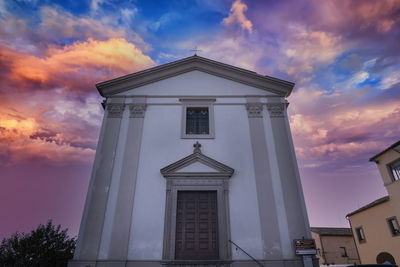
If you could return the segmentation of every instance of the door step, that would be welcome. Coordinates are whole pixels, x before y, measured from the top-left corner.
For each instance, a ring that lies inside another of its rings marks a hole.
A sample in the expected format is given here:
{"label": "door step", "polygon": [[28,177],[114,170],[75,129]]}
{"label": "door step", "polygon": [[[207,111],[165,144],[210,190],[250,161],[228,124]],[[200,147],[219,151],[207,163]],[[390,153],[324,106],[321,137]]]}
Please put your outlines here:
{"label": "door step", "polygon": [[160,264],[164,267],[231,267],[231,265],[232,261],[211,260],[206,260],[202,261],[196,260],[175,260],[171,261],[164,261]]}

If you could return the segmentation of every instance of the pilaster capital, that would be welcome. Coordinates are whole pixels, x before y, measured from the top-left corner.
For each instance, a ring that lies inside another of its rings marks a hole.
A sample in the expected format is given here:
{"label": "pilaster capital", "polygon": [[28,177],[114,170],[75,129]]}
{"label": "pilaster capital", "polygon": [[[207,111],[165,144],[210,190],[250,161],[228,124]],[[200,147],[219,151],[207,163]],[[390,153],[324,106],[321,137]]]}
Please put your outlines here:
{"label": "pilaster capital", "polygon": [[286,103],[266,103],[267,109],[271,118],[278,117],[285,117],[285,112],[284,114]]}
{"label": "pilaster capital", "polygon": [[121,103],[107,103],[106,106],[108,113],[108,118],[122,118],[123,113],[125,106],[125,104]]}
{"label": "pilaster capital", "polygon": [[263,108],[263,104],[259,102],[255,102],[257,103],[248,103],[246,104],[246,108],[248,113],[248,117],[251,118],[261,118],[263,117],[262,112]]}
{"label": "pilaster capital", "polygon": [[146,104],[144,103],[135,103],[133,104],[128,104],[130,112],[130,118],[144,118],[144,114],[146,109]]}

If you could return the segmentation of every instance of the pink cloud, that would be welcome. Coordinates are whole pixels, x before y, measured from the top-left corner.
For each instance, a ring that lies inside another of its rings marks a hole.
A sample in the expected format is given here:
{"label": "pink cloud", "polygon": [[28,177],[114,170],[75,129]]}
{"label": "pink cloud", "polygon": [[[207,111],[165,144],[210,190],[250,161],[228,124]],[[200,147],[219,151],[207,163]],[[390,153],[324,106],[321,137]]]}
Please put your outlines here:
{"label": "pink cloud", "polygon": [[229,25],[236,24],[237,22],[242,29],[246,30],[250,33],[252,33],[253,27],[253,26],[252,22],[248,19],[244,13],[248,8],[246,4],[242,3],[242,1],[240,0],[235,0],[235,1],[232,5],[229,16],[223,20],[223,24],[228,26]]}
{"label": "pink cloud", "polygon": [[353,94],[346,95],[340,94],[329,95],[315,88],[301,88],[292,94],[292,105],[289,109],[291,129],[296,143],[296,151],[300,159],[305,165],[313,163],[313,166],[332,166],[333,162],[340,163],[344,166],[356,162],[363,162],[389,144],[397,140],[400,127],[397,123],[400,119],[400,112],[399,103],[395,99],[377,104],[372,102],[361,104],[357,103],[358,98],[354,98]]}
{"label": "pink cloud", "polygon": [[[0,108],[0,157],[3,164],[14,164],[20,162],[27,162],[33,160],[56,164],[66,164],[82,162],[90,163],[93,159],[102,112],[98,97],[88,96],[83,101],[76,97],[70,95],[58,93],[51,93],[42,90],[32,92],[21,92],[11,93],[3,98],[3,102]],[[64,106],[69,110],[63,110],[62,103],[68,103]]]}

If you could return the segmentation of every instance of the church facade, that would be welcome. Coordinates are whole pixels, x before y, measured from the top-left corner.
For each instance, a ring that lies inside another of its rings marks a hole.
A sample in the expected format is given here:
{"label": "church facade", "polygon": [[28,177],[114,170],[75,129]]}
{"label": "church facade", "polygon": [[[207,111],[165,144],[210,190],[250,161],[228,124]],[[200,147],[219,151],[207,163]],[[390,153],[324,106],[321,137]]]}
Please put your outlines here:
{"label": "church facade", "polygon": [[74,258],[68,265],[83,267],[116,266],[303,266],[302,258],[295,255],[293,240],[311,237],[298,169],[286,110],[288,103],[286,99],[294,87],[293,83],[266,76],[194,55],[184,59],[97,84],[100,93],[105,99],[105,111]]}

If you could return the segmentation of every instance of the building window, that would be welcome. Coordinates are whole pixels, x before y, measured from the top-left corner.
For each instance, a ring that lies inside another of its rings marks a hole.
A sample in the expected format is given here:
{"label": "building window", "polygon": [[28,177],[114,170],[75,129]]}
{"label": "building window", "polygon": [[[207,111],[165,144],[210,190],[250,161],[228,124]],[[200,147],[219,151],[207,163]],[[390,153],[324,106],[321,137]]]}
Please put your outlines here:
{"label": "building window", "polygon": [[186,134],[188,135],[192,135],[196,134],[197,135],[201,134],[204,135],[208,135],[209,133],[209,112],[208,107],[187,107],[186,112]]}
{"label": "building window", "polygon": [[182,125],[181,138],[190,139],[211,139],[215,137],[214,128],[214,121],[213,102],[215,102],[215,99],[180,99],[183,105],[182,118]]}
{"label": "building window", "polygon": [[400,235],[400,229],[399,224],[396,217],[395,216],[393,217],[387,218],[387,222],[392,235],[392,236],[396,236]]}
{"label": "building window", "polygon": [[365,235],[362,227],[358,227],[354,230],[356,230],[356,232],[358,239],[359,243],[363,243],[366,242]]}
{"label": "building window", "polygon": [[340,247],[340,252],[342,257],[348,257],[346,250],[346,248],[344,247]]}
{"label": "building window", "polygon": [[397,161],[395,162],[389,166],[390,168],[390,170],[392,175],[392,179],[393,181],[397,181],[400,180],[400,161]]}

